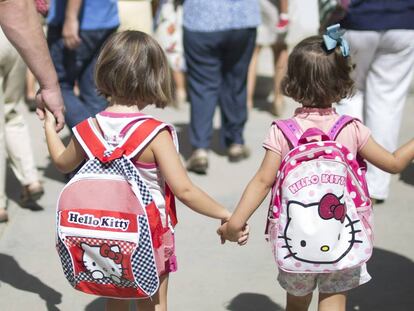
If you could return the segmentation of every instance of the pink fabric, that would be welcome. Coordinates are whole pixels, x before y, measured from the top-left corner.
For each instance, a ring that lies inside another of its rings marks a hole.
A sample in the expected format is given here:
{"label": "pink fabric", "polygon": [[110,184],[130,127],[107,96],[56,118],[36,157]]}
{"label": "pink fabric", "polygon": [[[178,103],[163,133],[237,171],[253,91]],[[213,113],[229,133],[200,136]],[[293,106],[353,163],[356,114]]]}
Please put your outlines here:
{"label": "pink fabric", "polygon": [[[338,120],[339,116],[333,108],[325,109],[312,109],[300,108],[296,110],[294,118],[300,126],[303,132],[312,127],[318,128],[327,133],[337,120]],[[359,121],[355,121],[343,127],[345,128],[339,133],[336,141],[347,147],[349,151],[356,155],[359,150],[361,150],[368,140],[371,134],[370,130]],[[272,125],[262,146],[279,154],[282,158],[289,152],[290,148],[288,143],[282,132],[278,129],[276,125]]]}
{"label": "pink fabric", "polygon": [[99,113],[100,115],[108,117],[121,118],[128,118],[141,116],[145,116],[146,115],[140,112],[131,112],[127,113],[115,112],[103,111]]}

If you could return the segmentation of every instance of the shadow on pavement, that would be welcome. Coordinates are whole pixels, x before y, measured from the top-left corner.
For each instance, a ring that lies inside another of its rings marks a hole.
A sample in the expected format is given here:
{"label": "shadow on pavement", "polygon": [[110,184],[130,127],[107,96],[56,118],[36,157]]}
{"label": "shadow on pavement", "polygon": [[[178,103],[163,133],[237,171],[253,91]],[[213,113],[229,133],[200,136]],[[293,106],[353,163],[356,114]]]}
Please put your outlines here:
{"label": "shadow on pavement", "polygon": [[[192,146],[191,146],[188,133],[189,129],[189,124],[185,123],[174,123],[175,129],[176,127],[179,144],[179,150],[181,155],[187,160],[191,156],[192,150]],[[222,156],[226,156],[226,150],[222,145],[220,141],[220,129],[213,129],[213,132],[210,145],[210,149],[217,154]]]}
{"label": "shadow on pavement", "polygon": [[0,282],[4,282],[17,289],[38,294],[40,298],[44,300],[48,311],[59,311],[56,305],[61,303],[62,294],[45,284],[40,280],[36,277],[28,273],[22,269],[13,257],[5,254],[0,254]]}
{"label": "shadow on pavement", "polygon": [[382,249],[375,248],[372,258],[368,262],[368,270],[372,277],[372,280],[366,284],[354,290],[350,291],[348,298],[347,311],[352,311],[356,310],[363,311],[388,311],[392,310],[405,311],[413,310],[414,302],[413,277],[414,279],[414,262],[408,258]]}
{"label": "shadow on pavement", "polygon": [[232,299],[230,303],[226,307],[227,310],[234,311],[281,311],[285,310],[281,306],[272,301],[269,297],[261,294],[251,293],[241,293]]}
{"label": "shadow on pavement", "polygon": [[[105,310],[105,304],[106,298],[100,298],[96,299],[86,306],[85,311],[100,311]],[[130,303],[130,307],[129,310],[131,311],[135,311],[137,310],[136,305],[135,303]]]}
{"label": "shadow on pavement", "polygon": [[400,178],[399,179],[403,181],[403,182],[407,184],[414,185],[414,165],[413,163],[409,163],[411,164],[400,174]]}
{"label": "shadow on pavement", "polygon": [[85,311],[100,311],[105,309],[105,304],[106,298],[98,298],[94,300],[85,307]]}

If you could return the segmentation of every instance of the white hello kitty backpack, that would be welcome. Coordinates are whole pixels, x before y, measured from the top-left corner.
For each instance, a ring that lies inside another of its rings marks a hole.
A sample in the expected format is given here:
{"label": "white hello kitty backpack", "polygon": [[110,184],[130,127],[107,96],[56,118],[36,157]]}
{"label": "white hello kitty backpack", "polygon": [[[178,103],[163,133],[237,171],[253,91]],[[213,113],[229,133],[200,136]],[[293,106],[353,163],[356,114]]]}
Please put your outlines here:
{"label": "white hello kitty backpack", "polygon": [[[365,178],[365,163],[353,155],[346,147],[335,141],[340,131],[354,119],[348,116],[341,116],[327,135],[318,128],[310,128],[303,133],[295,119],[279,120],[274,122],[291,145],[291,151],[283,158],[273,189],[266,231],[269,237],[275,259],[280,269],[295,273],[325,273],[355,267],[364,263],[371,257],[373,247],[372,224],[372,209]],[[307,141],[312,137],[321,137],[319,141]]]}
{"label": "white hello kitty backpack", "polygon": [[148,187],[131,160],[163,129],[168,128],[176,144],[176,138],[174,128],[148,116],[135,119],[122,141],[116,148],[109,146],[102,136],[91,117],[74,127],[73,132],[89,159],[64,188],[61,193],[57,205],[57,228],[56,245],[65,276],[74,288],[86,293],[115,298],[147,298],[155,294],[159,286],[159,275],[165,268],[165,253],[171,245],[167,245],[172,228],[177,222],[175,211],[174,198],[167,185],[165,185],[166,223],[162,223],[162,219]]}

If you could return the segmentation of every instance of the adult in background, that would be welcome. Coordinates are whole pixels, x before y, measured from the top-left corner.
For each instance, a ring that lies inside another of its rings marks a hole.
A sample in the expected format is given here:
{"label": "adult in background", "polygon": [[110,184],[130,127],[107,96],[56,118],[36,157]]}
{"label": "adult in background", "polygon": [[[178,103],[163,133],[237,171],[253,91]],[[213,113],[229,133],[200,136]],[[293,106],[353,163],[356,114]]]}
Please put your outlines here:
{"label": "adult in background", "polygon": [[[348,30],[345,35],[350,45],[353,59],[356,65],[354,76],[356,82],[357,92],[352,98],[338,105],[338,112],[349,114],[364,120],[365,125],[371,129],[373,137],[376,141],[390,151],[396,149],[403,110],[414,70],[414,0],[353,0],[350,5],[348,14],[340,24]],[[375,167],[370,165],[367,172],[367,179],[370,193],[373,199],[380,202],[387,198],[389,191],[390,175]]]}
{"label": "adult in background", "polygon": [[256,28],[260,22],[260,14],[258,1],[246,0],[235,1],[231,0],[185,0],[184,5],[183,38],[188,80],[189,98],[191,105],[190,134],[190,141],[194,151],[187,164],[187,169],[201,174],[206,174],[208,166],[208,151],[213,130],[212,122],[216,106],[220,104],[221,116],[221,138],[223,143],[227,148],[228,156],[230,161],[236,162],[248,157],[249,151],[244,144],[243,133],[245,123],[247,119],[246,94],[246,84],[248,67],[255,44]]}
{"label": "adult in background", "polygon": [[[94,69],[99,49],[108,36],[114,32],[119,25],[118,9],[116,0],[51,0],[48,18],[48,29],[47,36],[50,52],[57,72],[66,110],[66,120],[69,127],[73,127],[83,120],[103,110],[107,104],[106,100],[97,93],[94,81]],[[79,89],[79,94],[75,94],[74,88],[76,81]]]}
{"label": "adult in background", "polygon": [[63,116],[64,107],[62,97],[57,78],[50,56],[44,36],[42,27],[39,21],[33,0],[0,0],[0,25],[4,33],[22,57],[39,82],[40,87],[37,97],[38,106],[37,113],[42,120],[45,114],[42,109],[45,105],[53,113],[57,121],[57,130],[61,130],[64,125],[64,114]]}
{"label": "adult in background", "polygon": [[[40,87],[37,97],[38,101],[38,107],[37,111],[40,118],[44,118],[43,111],[44,104],[52,111],[57,121],[56,129],[60,131],[64,127],[63,102],[56,74],[47,47],[43,31],[36,12],[33,0],[14,0],[0,1],[0,24],[2,31],[0,29],[0,71],[2,90],[5,106],[0,106],[0,222],[8,221],[7,207],[7,199],[5,193],[5,154],[6,148],[5,143],[7,139],[7,146],[16,175],[24,186],[22,200],[31,199],[37,199],[43,192],[43,188],[39,182],[31,148],[27,127],[23,119],[14,109],[24,90],[24,75],[25,67],[15,49],[7,42],[6,37],[14,46],[28,65],[38,80]],[[7,134],[5,139],[5,118],[7,126]]]}

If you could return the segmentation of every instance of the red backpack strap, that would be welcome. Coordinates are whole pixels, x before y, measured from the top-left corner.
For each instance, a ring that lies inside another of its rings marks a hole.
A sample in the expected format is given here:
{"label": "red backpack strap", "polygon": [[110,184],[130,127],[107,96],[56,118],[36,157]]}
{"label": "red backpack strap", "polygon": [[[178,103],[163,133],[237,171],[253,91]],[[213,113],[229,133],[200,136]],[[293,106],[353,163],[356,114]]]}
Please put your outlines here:
{"label": "red backpack strap", "polygon": [[302,134],[302,130],[297,122],[294,118],[290,118],[290,119],[281,120],[277,120],[273,122],[282,132],[290,144],[293,148],[297,146],[300,138]]}
{"label": "red backpack strap", "polygon": [[341,115],[331,128],[329,132],[328,131],[328,135],[331,140],[335,140],[342,129],[348,124],[355,120],[359,120],[355,118],[347,115]]}
{"label": "red backpack strap", "polygon": [[[123,140],[118,148],[122,149],[125,156],[131,159],[134,157],[147,146],[158,133],[164,129],[168,129],[173,139],[174,144],[176,147],[178,153],[178,143],[175,129],[170,125],[152,118],[148,118],[142,122],[136,123],[132,125],[126,134]],[[166,182],[165,185],[165,203],[167,222],[169,217],[173,228],[177,223],[176,208],[174,195]]]}
{"label": "red backpack strap", "polygon": [[104,157],[104,152],[109,149],[109,147],[98,129],[94,126],[92,118],[88,118],[76,125],[72,130],[75,136],[79,143],[82,147],[90,160],[95,157],[102,161],[103,161]]}

